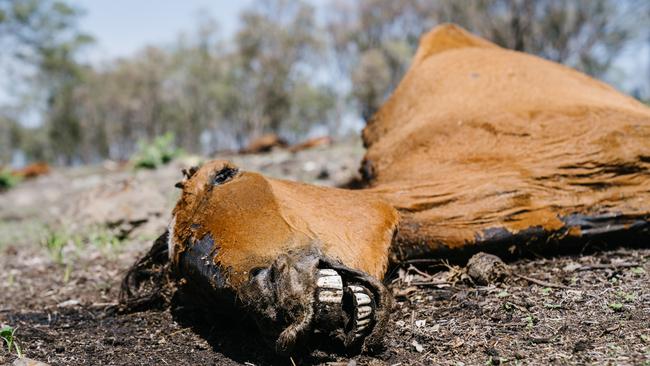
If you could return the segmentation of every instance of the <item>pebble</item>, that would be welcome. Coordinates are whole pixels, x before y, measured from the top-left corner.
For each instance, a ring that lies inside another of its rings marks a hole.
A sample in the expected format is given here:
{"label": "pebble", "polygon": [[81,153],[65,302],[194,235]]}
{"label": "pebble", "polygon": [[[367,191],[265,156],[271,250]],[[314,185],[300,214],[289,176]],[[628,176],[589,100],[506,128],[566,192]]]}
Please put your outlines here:
{"label": "pebble", "polygon": [[12,364],[12,366],[49,366],[48,364],[35,360],[23,357],[21,358],[17,358]]}

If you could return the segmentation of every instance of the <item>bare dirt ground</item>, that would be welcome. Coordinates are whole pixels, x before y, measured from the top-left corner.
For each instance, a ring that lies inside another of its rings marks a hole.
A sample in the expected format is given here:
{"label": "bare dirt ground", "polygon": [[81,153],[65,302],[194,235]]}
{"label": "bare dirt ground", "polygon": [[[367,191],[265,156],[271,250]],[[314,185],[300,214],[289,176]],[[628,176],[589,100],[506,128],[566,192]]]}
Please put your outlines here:
{"label": "bare dirt ground", "polygon": [[[16,328],[16,338],[25,356],[54,365],[154,365],[177,364],[262,365],[270,364],[391,365],[603,364],[620,365],[650,365],[650,245],[602,251],[587,247],[583,253],[569,256],[523,259],[510,263],[511,273],[502,283],[485,286],[474,285],[460,274],[463,268],[435,263],[414,268],[407,265],[393,270],[389,281],[396,299],[384,350],[372,355],[338,355],[322,351],[280,359],[267,351],[244,320],[235,318],[205,327],[192,321],[192,314],[179,309],[156,310],[122,315],[113,311],[123,273],[163,229],[177,194],[172,186],[180,177],[180,168],[194,162],[188,157],[155,171],[134,171],[128,167],[104,166],[59,170],[48,176],[25,182],[11,191],[0,194],[0,324]],[[245,169],[261,171],[270,175],[328,185],[343,185],[355,176],[363,150],[359,143],[349,143],[292,154],[282,150],[265,155],[229,156]],[[17,354],[0,350],[0,364],[13,362]]]}

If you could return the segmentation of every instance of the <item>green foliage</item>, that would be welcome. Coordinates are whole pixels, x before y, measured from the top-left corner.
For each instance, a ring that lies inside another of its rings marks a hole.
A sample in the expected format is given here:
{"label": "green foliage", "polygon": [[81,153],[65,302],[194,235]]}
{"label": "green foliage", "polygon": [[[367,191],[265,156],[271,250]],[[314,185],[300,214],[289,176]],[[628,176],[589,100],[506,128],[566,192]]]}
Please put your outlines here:
{"label": "green foliage", "polygon": [[526,316],[523,320],[526,322],[526,326],[528,329],[532,329],[534,326],[538,321],[539,320],[532,315],[528,315],[530,316]]}
{"label": "green foliage", "polygon": [[23,356],[21,349],[18,344],[15,337],[16,329],[10,326],[3,326],[0,330],[0,337],[4,342],[6,346],[9,353],[11,353],[13,348],[19,358],[22,358]]}
{"label": "green foliage", "polygon": [[645,272],[644,268],[640,267],[635,267],[631,269],[631,272],[636,275],[640,275],[645,274]]}
{"label": "green foliage", "polygon": [[10,189],[14,187],[21,182],[21,178],[13,174],[12,174],[11,170],[7,169],[1,169],[0,167],[0,192]]}
{"label": "green foliage", "polygon": [[646,343],[650,343],[650,336],[642,334],[641,333],[640,337],[642,341]]}
{"label": "green foliage", "polygon": [[634,293],[629,293],[622,291],[618,291],[616,294],[617,296],[625,302],[634,302],[636,299],[636,294]]}
{"label": "green foliage", "polygon": [[622,311],[624,308],[623,304],[618,302],[612,302],[614,303],[609,303],[608,305],[613,311],[618,312]]}
{"label": "green foliage", "polygon": [[96,251],[100,249],[105,256],[113,256],[122,244],[122,240],[115,229],[108,228],[102,225],[92,225],[75,231],[71,231],[61,228],[47,228],[46,232],[42,234],[41,241],[42,248],[46,249],[52,261],[62,267],[63,271],[63,281],[67,282],[72,272],[74,259],[88,250]]}
{"label": "green foliage", "polygon": [[71,240],[70,236],[64,231],[59,231],[51,230],[43,240],[42,244],[47,250],[51,258],[55,263],[59,264],[63,264],[64,260],[63,250],[66,246]]}
{"label": "green foliage", "polygon": [[99,226],[90,229],[88,233],[84,235],[84,238],[80,240],[80,244],[86,243],[94,246],[98,248],[107,256],[112,256],[120,247],[122,243],[122,240],[115,230],[108,228]]}
{"label": "green foliage", "polygon": [[157,137],[151,143],[147,143],[143,141],[138,141],[138,151],[131,160],[136,168],[155,169],[170,162],[175,158],[181,155],[182,151],[175,146],[173,133],[169,132]]}
{"label": "green foliage", "polygon": [[77,62],[77,55],[82,48],[93,42],[92,38],[78,30],[77,22],[81,14],[80,10],[62,1],[50,0],[8,0],[0,3],[0,11],[3,15],[0,24],[0,41],[4,41],[10,46],[4,56],[13,58],[29,67],[21,67],[27,74],[23,76],[23,82],[30,87],[22,98],[28,100],[34,110],[43,110],[43,127],[47,135],[47,146],[38,146],[39,150],[35,155],[47,155],[57,162],[70,164],[78,160],[81,155],[78,146],[83,137],[81,132],[82,128],[76,114],[74,96],[77,88],[82,82],[83,67]]}

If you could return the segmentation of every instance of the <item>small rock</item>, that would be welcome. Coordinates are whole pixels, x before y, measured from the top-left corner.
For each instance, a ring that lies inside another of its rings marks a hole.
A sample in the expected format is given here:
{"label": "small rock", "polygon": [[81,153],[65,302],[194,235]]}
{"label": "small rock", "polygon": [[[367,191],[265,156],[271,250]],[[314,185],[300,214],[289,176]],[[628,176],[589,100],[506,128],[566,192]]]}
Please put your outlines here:
{"label": "small rock", "polygon": [[17,358],[12,364],[12,366],[49,366],[48,364],[35,360],[23,357],[24,358]]}
{"label": "small rock", "polygon": [[503,280],[509,273],[509,267],[497,256],[489,254],[483,252],[479,252],[471,257],[468,262],[466,267],[467,273],[476,284],[485,285]]}
{"label": "small rock", "polygon": [[72,307],[76,306],[80,304],[80,301],[75,299],[72,299],[65,301],[58,304],[57,307],[62,308]]}
{"label": "small rock", "polygon": [[424,327],[426,324],[426,320],[416,320],[415,323],[416,326],[419,327]]}
{"label": "small rock", "polygon": [[413,340],[412,343],[416,351],[420,353],[423,352],[424,348],[424,347],[415,340]]}
{"label": "small rock", "polygon": [[578,269],[582,267],[580,264],[573,262],[571,262],[562,268],[563,271],[568,272],[573,272]]}

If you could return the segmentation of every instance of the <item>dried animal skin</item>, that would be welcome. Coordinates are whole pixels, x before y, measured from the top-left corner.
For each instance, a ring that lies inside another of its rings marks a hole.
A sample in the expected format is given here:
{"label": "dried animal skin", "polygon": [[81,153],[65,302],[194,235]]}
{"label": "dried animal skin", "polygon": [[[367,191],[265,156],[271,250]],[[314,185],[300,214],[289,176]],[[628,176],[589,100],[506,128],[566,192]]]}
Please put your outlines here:
{"label": "dried animal skin", "polygon": [[650,108],[603,83],[564,66],[530,55],[501,48],[452,25],[442,25],[423,37],[411,67],[393,94],[364,129],[363,138],[368,150],[364,160],[364,167],[371,191],[389,201],[403,215],[391,258],[397,262],[412,257],[443,255],[453,249],[478,250],[487,246],[519,244],[533,238],[546,240],[551,237],[571,239],[648,227],[650,202]]}
{"label": "dried animal skin", "polygon": [[[409,259],[498,250],[535,241],[542,245],[557,244],[561,246],[581,240],[613,241],[620,235],[639,240],[650,237],[650,109],[604,84],[561,65],[499,47],[451,25],[443,25],[423,37],[412,66],[397,89],[364,130],[363,137],[368,150],[362,167],[369,187],[356,191],[321,187],[275,179],[241,170],[229,162],[212,161],[193,171],[178,185],[184,190],[175,208],[167,237],[172,270],[182,283],[194,286],[202,297],[212,297],[216,302],[235,297],[242,308],[251,313],[279,353],[287,353],[318,333],[342,341],[346,347],[375,345],[381,338],[390,309],[390,298],[381,282],[390,259],[394,264]],[[487,258],[474,273],[479,282],[487,283],[501,276],[503,268],[497,260]],[[157,245],[148,258],[159,258],[165,246]],[[150,261],[139,261],[142,268]]]}

